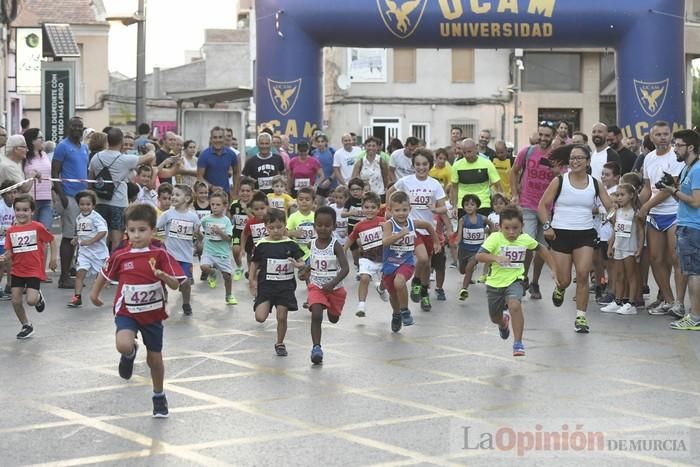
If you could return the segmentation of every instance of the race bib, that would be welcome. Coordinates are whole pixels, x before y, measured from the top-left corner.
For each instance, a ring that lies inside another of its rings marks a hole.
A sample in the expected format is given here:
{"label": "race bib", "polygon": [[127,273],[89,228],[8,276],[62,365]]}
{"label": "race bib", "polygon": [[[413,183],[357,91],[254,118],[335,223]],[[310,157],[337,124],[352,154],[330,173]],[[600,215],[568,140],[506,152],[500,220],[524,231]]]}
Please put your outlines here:
{"label": "race bib", "polygon": [[172,238],[179,239],[187,240],[191,241],[193,239],[194,227],[194,223],[188,221],[173,219],[170,224],[170,227],[168,232],[168,236]]}
{"label": "race bib", "polygon": [[299,189],[312,186],[311,185],[311,183],[310,179],[306,178],[300,178],[294,180],[294,189],[298,191]]}
{"label": "race bib", "polygon": [[272,208],[276,209],[285,210],[285,200],[280,198],[273,198],[269,199],[269,206]]}
{"label": "race bib", "polygon": [[523,266],[524,264],[527,249],[525,247],[515,246],[502,246],[500,250],[500,256],[504,256],[510,260],[510,264],[505,266],[501,266],[502,268],[509,269],[517,269]]}
{"label": "race bib", "polygon": [[294,265],[287,259],[274,259],[268,258],[266,265],[266,280],[273,281],[282,281],[289,280],[294,278]]}
{"label": "race bib", "polygon": [[475,229],[463,228],[462,241],[464,242],[462,243],[476,245],[483,243],[485,236],[485,232],[483,228]]}
{"label": "race bib", "polygon": [[87,234],[92,233],[94,225],[92,219],[87,218],[89,219],[82,219],[78,222],[77,223],[77,227],[76,225],[78,235],[83,235]]}
{"label": "race bib", "polygon": [[236,230],[243,230],[247,221],[248,217],[247,215],[235,215],[233,216],[234,226]]}
{"label": "race bib", "polygon": [[206,233],[208,240],[213,241],[221,241],[222,237],[217,233],[215,233],[212,229],[215,225],[219,225],[221,228],[221,225],[213,223],[209,223],[206,227]]}
{"label": "race bib", "polygon": [[632,230],[633,222],[632,220],[618,219],[615,223],[615,236],[621,238],[630,238]]}
{"label": "race bib", "polygon": [[31,231],[18,232],[14,232],[10,234],[12,249],[13,253],[18,253],[34,251],[38,250],[37,239],[37,234],[36,230],[29,230]]}
{"label": "race bib", "polygon": [[160,281],[150,284],[129,285],[125,284],[122,290],[122,294],[126,308],[131,313],[141,313],[160,309],[164,307],[163,289]]}
{"label": "race bib", "polygon": [[311,261],[311,275],[321,278],[332,278],[336,276],[338,268],[336,255],[319,255],[313,257]]}
{"label": "race bib", "polygon": [[209,210],[195,210],[195,211],[198,216],[200,220],[207,216],[211,214],[211,211]]}
{"label": "race bib", "polygon": [[267,190],[272,189],[272,181],[273,177],[259,177],[258,180],[258,185],[260,190]]}
{"label": "race bib", "polygon": [[302,235],[298,240],[302,243],[309,244],[315,237],[315,230],[313,225],[309,224],[310,225],[301,225],[297,228],[301,231]]}
{"label": "race bib", "polygon": [[377,226],[373,228],[359,233],[360,243],[364,251],[369,250],[373,248],[381,247],[382,245],[383,232],[382,227]]}
{"label": "race bib", "polygon": [[398,240],[390,246],[391,250],[399,252],[407,252],[414,251],[415,247],[415,239],[416,237],[415,232],[409,232],[408,234]]}
{"label": "race bib", "polygon": [[423,192],[419,192],[411,191],[410,195],[410,199],[411,209],[426,210],[430,209],[430,205],[432,204],[432,196]]}
{"label": "race bib", "polygon": [[251,234],[254,244],[256,244],[266,236],[267,236],[267,231],[264,223],[250,224]]}

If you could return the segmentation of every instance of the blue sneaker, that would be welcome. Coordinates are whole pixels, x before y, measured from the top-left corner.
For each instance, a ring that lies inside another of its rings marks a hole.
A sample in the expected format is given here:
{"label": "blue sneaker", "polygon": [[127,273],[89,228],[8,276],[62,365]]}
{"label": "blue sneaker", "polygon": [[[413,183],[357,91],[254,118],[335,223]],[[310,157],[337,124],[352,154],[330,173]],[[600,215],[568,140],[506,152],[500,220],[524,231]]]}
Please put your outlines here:
{"label": "blue sneaker", "polygon": [[399,332],[402,327],[402,323],[401,314],[399,313],[393,313],[392,315],[391,328],[393,332]]}
{"label": "blue sneaker", "polygon": [[515,341],[513,345],[513,356],[524,356],[525,354],[525,349],[523,343],[520,341]]}
{"label": "blue sneaker", "polygon": [[400,312],[403,326],[410,326],[414,324],[414,320],[411,314],[410,310],[406,309]]}
{"label": "blue sneaker", "polygon": [[437,289],[435,290],[438,302],[439,301],[446,301],[446,295],[444,289]]}
{"label": "blue sneaker", "polygon": [[322,363],[323,359],[323,352],[320,345],[314,345],[311,352],[311,357],[310,357],[313,364],[317,365]]}
{"label": "blue sneaker", "polygon": [[509,326],[511,317],[508,311],[504,311],[503,314],[503,327],[499,326],[499,329],[500,337],[504,340],[508,339],[510,332]]}

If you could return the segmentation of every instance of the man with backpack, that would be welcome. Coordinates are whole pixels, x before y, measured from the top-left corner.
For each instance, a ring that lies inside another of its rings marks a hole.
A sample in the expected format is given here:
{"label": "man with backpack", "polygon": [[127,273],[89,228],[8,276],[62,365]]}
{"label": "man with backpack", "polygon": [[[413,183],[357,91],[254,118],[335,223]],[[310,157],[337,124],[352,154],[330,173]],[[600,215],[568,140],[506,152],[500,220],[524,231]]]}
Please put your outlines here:
{"label": "man with backpack", "polygon": [[[539,123],[538,135],[539,141],[537,145],[532,145],[522,148],[516,158],[510,176],[510,182],[512,197],[512,203],[520,206],[523,213],[524,226],[523,231],[541,243],[545,243],[543,225],[538,219],[537,212],[539,202],[551,181],[556,175],[548,158],[555,132],[555,122],[545,120]],[[532,299],[542,299],[538,282],[544,263],[539,257],[535,257],[534,268],[531,283],[527,278],[533,255],[528,252],[525,261],[525,290],[529,290]]]}
{"label": "man with backpack", "polygon": [[156,156],[152,153],[140,156],[129,154],[122,154],[123,132],[118,128],[112,128],[107,132],[108,149],[97,153],[89,163],[89,174],[90,178],[98,181],[91,186],[97,195],[97,205],[95,209],[105,220],[108,227],[112,251],[116,248],[122,240],[124,229],[123,214],[128,205],[127,186],[130,171],[140,165],[152,163]]}

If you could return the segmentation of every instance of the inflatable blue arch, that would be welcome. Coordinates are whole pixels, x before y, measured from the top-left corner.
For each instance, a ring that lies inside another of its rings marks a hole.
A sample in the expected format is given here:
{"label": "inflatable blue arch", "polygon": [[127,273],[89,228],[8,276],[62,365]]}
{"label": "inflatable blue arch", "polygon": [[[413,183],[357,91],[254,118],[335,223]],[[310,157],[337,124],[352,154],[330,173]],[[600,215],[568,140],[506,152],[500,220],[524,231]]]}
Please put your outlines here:
{"label": "inflatable blue arch", "polygon": [[310,136],[314,129],[320,128],[322,117],[322,46],[441,48],[463,47],[478,48],[556,48],[610,47],[616,50],[618,124],[629,134],[646,134],[654,121],[666,120],[674,127],[685,127],[684,0],[256,0],[257,29],[256,106],[258,127],[269,126],[295,139]]}

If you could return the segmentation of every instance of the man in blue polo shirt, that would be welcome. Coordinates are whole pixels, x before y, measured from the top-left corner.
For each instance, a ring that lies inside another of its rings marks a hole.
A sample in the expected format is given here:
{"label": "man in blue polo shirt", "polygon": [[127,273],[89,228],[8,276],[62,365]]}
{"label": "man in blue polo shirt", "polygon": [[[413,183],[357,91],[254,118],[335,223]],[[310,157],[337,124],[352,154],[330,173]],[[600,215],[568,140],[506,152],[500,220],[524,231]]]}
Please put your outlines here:
{"label": "man in blue polo shirt", "polygon": [[[225,147],[225,130],[219,126],[215,126],[210,132],[210,147],[203,150],[198,159],[197,164],[197,176],[198,180],[205,181],[211,186],[220,188],[228,194],[237,193],[240,174],[238,162],[238,156],[233,149]],[[233,186],[229,187],[229,178],[231,171],[233,176]]]}
{"label": "man in blue polo shirt", "polygon": [[[75,236],[76,226],[76,219],[80,211],[74,197],[79,192],[87,188],[88,184],[84,182],[53,182],[53,188],[59,199],[56,209],[61,217],[62,233],[62,238],[59,251],[60,255],[60,275],[58,288],[73,289],[74,285],[69,273],[73,258],[74,246],[70,243]],[[81,143],[83,127],[83,120],[78,117],[74,117],[69,121],[68,134],[56,147],[52,162],[52,177],[68,179],[87,179],[89,154],[87,146]]]}

